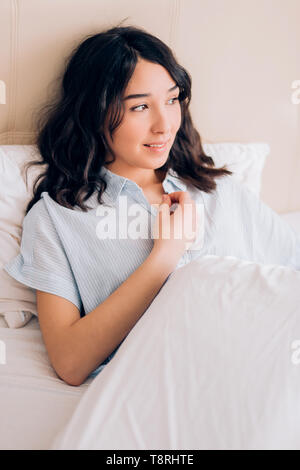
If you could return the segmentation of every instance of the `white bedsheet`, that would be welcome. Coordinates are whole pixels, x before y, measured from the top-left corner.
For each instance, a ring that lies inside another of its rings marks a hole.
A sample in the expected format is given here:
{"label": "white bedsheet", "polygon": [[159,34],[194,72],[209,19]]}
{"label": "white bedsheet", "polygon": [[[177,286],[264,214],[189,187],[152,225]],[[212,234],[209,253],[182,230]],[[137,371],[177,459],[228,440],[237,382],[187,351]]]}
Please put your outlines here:
{"label": "white bedsheet", "polygon": [[[300,339],[298,306],[295,310],[295,324],[291,320],[292,316],[289,307],[300,287],[288,294],[280,315],[276,314],[278,309],[274,307],[275,293],[266,281],[266,293],[270,294],[270,305],[267,317],[261,309],[262,329],[258,323],[258,313],[254,314],[249,336],[243,346],[243,338],[235,338],[239,330],[230,330],[232,322],[228,321],[227,335],[221,335],[221,323],[215,331],[213,355],[226,353],[216,359],[211,371],[201,368],[203,372],[200,377],[194,358],[192,342],[187,329],[188,323],[178,332],[171,316],[168,321],[173,325],[171,349],[165,347],[171,339],[167,329],[163,334],[158,323],[150,335],[149,330],[135,340],[132,346],[132,357],[128,351],[120,363],[128,337],[113,360],[101,373],[89,391],[89,396],[101,410],[100,422],[104,429],[99,431],[92,426],[103,448],[126,448],[126,440],[122,441],[122,435],[128,435],[130,445],[141,448],[151,435],[150,423],[152,418],[157,422],[153,432],[157,434],[157,449],[177,442],[181,449],[185,442],[178,433],[173,426],[179,415],[182,422],[190,413],[192,424],[196,417],[192,411],[197,397],[204,396],[203,405],[209,406],[215,400],[218,406],[203,412],[202,419],[208,420],[208,431],[216,425],[217,439],[209,445],[218,445],[226,432],[232,437],[240,430],[241,418],[245,420],[242,435],[239,442],[262,445],[264,441],[259,439],[258,427],[262,436],[269,431],[263,427],[264,406],[263,401],[258,408],[262,412],[261,425],[253,418],[252,436],[247,427],[247,419],[239,417],[239,407],[225,407],[223,402],[230,393],[229,389],[220,385],[220,369],[228,369],[229,358],[228,343],[233,337],[236,353],[240,346],[242,355],[237,365],[235,357],[233,364],[242,370],[243,358],[247,361],[246,345],[252,354],[258,353],[258,342],[250,343],[256,330],[262,347],[265,341],[265,354],[274,347],[274,354],[278,355],[284,339],[279,330],[276,334],[276,327],[282,323],[284,332],[291,331],[291,337]],[[25,327],[16,330],[8,328],[4,319],[0,316],[0,340],[5,341],[7,365],[0,365],[0,449],[47,449],[54,444],[58,430],[63,431],[92,380],[79,387],[72,387],[64,383],[58,378],[50,365],[37,320],[33,318]],[[300,367],[292,364],[286,357],[280,357],[279,363],[273,362],[273,373],[270,369],[265,377],[270,379],[266,387],[269,394],[274,389],[274,395],[265,411],[276,417],[288,410],[288,416],[294,416],[295,423],[300,422],[299,411],[300,402],[295,404],[295,396],[299,397],[299,391],[294,388],[294,379],[297,387]],[[247,283],[237,293],[234,287],[237,281],[233,279],[223,296],[218,296],[218,309],[225,305],[230,293],[239,296],[246,290]],[[89,440],[89,435],[73,437],[66,432],[64,444],[71,447],[85,445]],[[209,340],[213,323],[204,323],[196,339],[205,345]],[[300,212],[282,215],[300,235]],[[249,413],[254,405],[250,399],[255,383],[254,377],[247,395],[239,395]],[[279,433],[278,448],[292,445],[288,435],[285,440]],[[282,360],[285,360],[286,372],[292,367],[294,378],[285,379]],[[274,345],[267,334],[268,328],[280,339],[279,343]],[[280,391],[280,379],[284,387],[282,391],[284,399],[278,394],[279,409],[274,405],[276,396]],[[224,313],[230,321],[234,315],[234,311],[225,307]],[[83,405],[83,401],[73,417],[75,425]],[[203,359],[210,358],[210,348],[204,348],[203,354]],[[190,380],[190,389],[187,394],[184,383],[186,379]],[[300,442],[299,428],[295,430],[295,442]],[[101,404],[96,385],[101,382]],[[141,422],[136,423],[136,411],[140,412]],[[289,337],[285,347],[286,353],[290,353]],[[159,438],[170,431],[169,440]],[[254,302],[258,309],[260,301],[259,294]],[[190,424],[186,422],[188,428],[186,436],[190,437]],[[89,417],[89,411],[86,416],[80,415],[83,422]],[[181,406],[176,406],[179,394],[181,398]],[[271,445],[277,446],[270,433]],[[153,344],[153,337],[162,341]],[[63,441],[57,440],[56,445],[63,445]],[[276,376],[278,366],[282,375]],[[265,386],[264,382],[258,381],[258,386]],[[228,439],[224,438],[224,446],[228,445]],[[277,321],[272,324],[272,314]],[[144,364],[148,364],[146,376]],[[220,419],[220,410],[225,412]],[[143,428],[148,429],[145,437]],[[209,377],[213,381],[207,385]],[[78,433],[76,425],[73,432]],[[190,301],[184,296],[185,302]]]}
{"label": "white bedsheet", "polygon": [[123,343],[112,360],[94,380],[82,398],[71,419],[53,443],[52,449],[105,449],[109,450],[136,449],[300,449],[300,272],[288,267],[260,265],[229,257],[204,256],[175,271]]}
{"label": "white bedsheet", "polygon": [[59,429],[67,422],[78,403],[81,396],[86,391],[91,380],[79,387],[71,387],[58,378],[50,364],[40,331],[36,316],[25,327],[18,329],[13,329],[0,327],[0,340],[4,342],[6,351],[6,364],[0,364],[0,450],[29,449],[48,449]]}

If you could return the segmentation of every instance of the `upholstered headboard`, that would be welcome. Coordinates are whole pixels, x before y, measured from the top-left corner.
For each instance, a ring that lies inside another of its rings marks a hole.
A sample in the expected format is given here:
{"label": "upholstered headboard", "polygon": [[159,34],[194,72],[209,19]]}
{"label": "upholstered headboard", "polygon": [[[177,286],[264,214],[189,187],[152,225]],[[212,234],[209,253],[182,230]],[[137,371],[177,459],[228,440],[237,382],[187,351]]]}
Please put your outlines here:
{"label": "upholstered headboard", "polygon": [[300,31],[299,27],[300,7],[299,0],[276,1],[272,0],[47,0],[0,0],[0,144],[32,144],[35,138],[35,116],[40,107],[54,94],[67,57],[71,51],[84,36],[119,24],[141,26],[159,37],[172,47],[178,60],[190,72],[193,81],[191,110],[194,122],[204,143],[231,142],[265,142],[270,145],[271,151],[264,171],[261,198],[278,212],[300,210],[300,52]]}

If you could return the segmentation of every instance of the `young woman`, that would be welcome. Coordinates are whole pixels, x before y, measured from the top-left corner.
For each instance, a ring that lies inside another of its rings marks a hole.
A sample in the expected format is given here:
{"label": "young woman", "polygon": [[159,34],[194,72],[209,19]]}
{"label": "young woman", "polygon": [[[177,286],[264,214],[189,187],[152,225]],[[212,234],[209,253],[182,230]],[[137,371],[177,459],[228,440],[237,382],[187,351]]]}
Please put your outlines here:
{"label": "young woman", "polygon": [[[37,145],[46,169],[35,182],[33,199],[29,203],[24,220],[20,254],[5,266],[12,277],[36,290],[39,322],[51,363],[59,376],[69,384],[80,385],[89,376],[98,374],[109,361],[174,270],[198,256],[207,254],[236,256],[254,261],[289,265],[300,269],[300,243],[293,231],[269,208],[239,184],[233,181],[229,170],[215,168],[213,160],[203,152],[200,136],[195,128],[188,108],[191,98],[191,79],[187,71],[178,64],[170,48],[159,39],[136,27],[116,27],[86,38],[72,54],[63,76],[61,96],[40,129]],[[203,243],[193,248],[199,233],[198,204],[204,206],[205,228]],[[186,235],[186,226],[193,227],[193,237]],[[138,208],[140,211],[137,225],[133,222]],[[110,230],[105,233],[103,220]],[[168,236],[162,235],[168,226]]]}

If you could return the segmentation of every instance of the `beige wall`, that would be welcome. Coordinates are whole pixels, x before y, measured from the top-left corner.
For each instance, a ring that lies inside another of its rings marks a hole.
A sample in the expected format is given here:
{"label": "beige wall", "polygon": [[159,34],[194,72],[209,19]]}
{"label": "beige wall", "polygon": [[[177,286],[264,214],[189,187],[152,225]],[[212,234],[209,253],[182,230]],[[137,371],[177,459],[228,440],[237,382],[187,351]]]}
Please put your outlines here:
{"label": "beige wall", "polygon": [[0,80],[6,84],[6,104],[0,104],[0,144],[34,143],[34,114],[55,88],[57,78],[63,69],[64,59],[83,36],[114,25],[127,18],[123,24],[141,26],[158,36],[172,47],[178,59],[190,72],[193,80],[191,109],[194,122],[204,142],[268,142],[272,149],[263,174],[261,198],[277,212],[300,210],[300,102],[300,81],[296,90],[291,85],[300,79],[300,0],[0,0]]}

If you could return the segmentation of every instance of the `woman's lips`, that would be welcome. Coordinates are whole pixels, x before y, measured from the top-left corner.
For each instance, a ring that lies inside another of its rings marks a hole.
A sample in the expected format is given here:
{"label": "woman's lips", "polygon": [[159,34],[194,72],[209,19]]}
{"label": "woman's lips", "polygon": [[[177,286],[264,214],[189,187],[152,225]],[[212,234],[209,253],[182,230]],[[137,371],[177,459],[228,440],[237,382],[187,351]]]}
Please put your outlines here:
{"label": "woman's lips", "polygon": [[152,152],[154,152],[158,153],[162,152],[166,149],[168,142],[163,145],[164,146],[158,147],[152,147],[148,146],[145,144],[144,143],[145,148]]}

